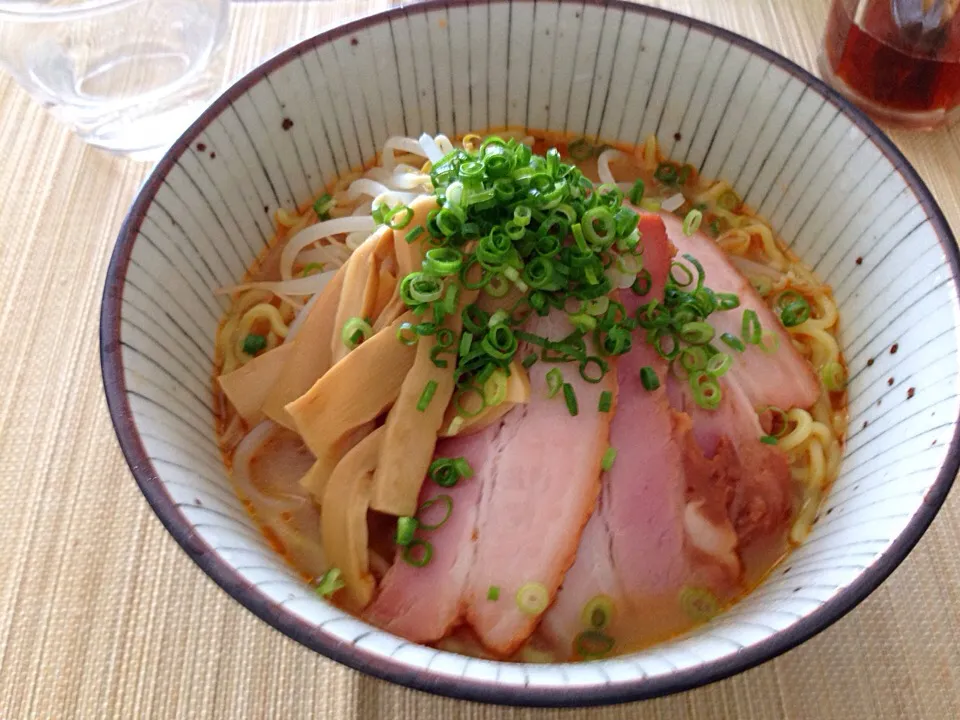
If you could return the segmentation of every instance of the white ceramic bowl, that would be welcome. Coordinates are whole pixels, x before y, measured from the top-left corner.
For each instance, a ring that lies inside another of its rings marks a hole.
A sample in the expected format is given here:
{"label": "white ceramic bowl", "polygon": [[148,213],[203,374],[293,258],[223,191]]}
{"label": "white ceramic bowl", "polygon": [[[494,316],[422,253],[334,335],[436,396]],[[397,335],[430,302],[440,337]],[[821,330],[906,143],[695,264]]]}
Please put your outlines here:
{"label": "white ceramic bowl", "polygon": [[[396,9],[335,28],[283,52],[234,85],[173,146],[144,185],[121,232],[108,274],[102,310],[102,359],[107,398],[121,444],[138,483],[161,520],[193,559],[234,598],[285,634],[346,665],[405,685],[463,698],[513,704],[572,705],[625,701],[686,689],[736,673],[787,650],[823,629],[861,601],[900,563],[930,523],[958,471],[958,254],[950,230],[922,181],[881,131],[845,101],[795,64],[741,37],[686,17],[627,3],[500,1],[467,3],[455,1]],[[808,540],[746,601],[687,636],[627,657],[564,666],[522,665],[476,660],[411,644],[358,621],[321,600],[268,547],[229,487],[214,438],[210,380],[215,327],[225,305],[212,291],[239,278],[272,234],[272,211],[304,202],[325,183],[372,156],[389,134],[450,133],[505,126],[527,126],[633,143],[656,132],[667,155],[696,165],[706,176],[728,179],[835,291],[842,318],[841,341],[851,369],[850,429],[841,473]]]}

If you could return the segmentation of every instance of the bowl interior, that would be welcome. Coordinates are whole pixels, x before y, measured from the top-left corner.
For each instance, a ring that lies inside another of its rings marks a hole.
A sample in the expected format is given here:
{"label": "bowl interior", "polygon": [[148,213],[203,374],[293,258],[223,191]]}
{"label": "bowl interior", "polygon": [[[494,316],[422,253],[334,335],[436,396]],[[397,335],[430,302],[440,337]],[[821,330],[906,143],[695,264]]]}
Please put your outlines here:
{"label": "bowl interior", "polygon": [[[573,704],[631,699],[689,687],[741,670],[787,649],[826,626],[868,594],[899,562],[933,518],[957,470],[957,259],[949,229],[914,171],[874,126],[796,66],[737,36],[688,19],[634,4],[517,1],[435,4],[399,9],[338,28],[280,54],[227,92],[172,149],[147,182],[123,230],[108,276],[102,328],[105,383],[118,434],[138,481],[165,524],[204,569],[241,602],[294,638],[354,667],[422,688],[478,699],[507,702]],[[622,659],[563,666],[524,666],[471,659],[410,644],[346,615],[320,599],[269,549],[229,486],[214,439],[210,385],[215,327],[226,305],[212,291],[238,279],[272,236],[272,211],[305,202],[323,185],[372,157],[388,136],[508,127],[558,130],[630,144],[656,133],[667,155],[694,165],[706,176],[727,179],[834,289],[841,315],[841,342],[851,369],[850,427],[842,470],[810,537],[759,589],[730,611],[686,637]]]}

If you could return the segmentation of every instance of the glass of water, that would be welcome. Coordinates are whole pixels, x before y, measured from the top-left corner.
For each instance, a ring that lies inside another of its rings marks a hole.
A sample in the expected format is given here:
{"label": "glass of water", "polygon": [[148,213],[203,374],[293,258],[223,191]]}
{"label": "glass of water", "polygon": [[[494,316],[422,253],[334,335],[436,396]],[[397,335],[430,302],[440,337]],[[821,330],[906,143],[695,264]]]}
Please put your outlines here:
{"label": "glass of water", "polygon": [[0,0],[0,66],[56,117],[89,143],[109,151],[141,159],[154,159],[179,135],[218,91],[223,81],[223,45],[229,21],[229,0]]}

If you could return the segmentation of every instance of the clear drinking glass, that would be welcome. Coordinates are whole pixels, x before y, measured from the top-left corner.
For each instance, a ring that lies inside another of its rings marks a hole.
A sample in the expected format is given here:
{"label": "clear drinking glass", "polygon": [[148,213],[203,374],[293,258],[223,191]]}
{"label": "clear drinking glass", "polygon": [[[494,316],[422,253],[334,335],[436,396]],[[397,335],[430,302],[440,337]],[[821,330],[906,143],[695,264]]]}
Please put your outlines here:
{"label": "clear drinking glass", "polygon": [[0,64],[34,97],[89,144],[140,159],[154,159],[194,119],[223,84],[224,40],[229,21],[229,0],[0,0]]}

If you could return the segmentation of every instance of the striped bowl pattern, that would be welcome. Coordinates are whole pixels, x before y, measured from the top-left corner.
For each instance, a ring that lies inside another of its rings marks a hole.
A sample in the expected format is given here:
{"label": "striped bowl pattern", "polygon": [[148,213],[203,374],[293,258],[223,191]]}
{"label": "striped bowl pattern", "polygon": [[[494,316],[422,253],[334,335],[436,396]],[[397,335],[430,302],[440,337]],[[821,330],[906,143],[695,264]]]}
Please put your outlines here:
{"label": "striped bowl pattern", "polygon": [[[228,592],[266,621],[309,647],[363,671],[417,688],[489,702],[553,705],[593,704],[643,698],[703,684],[762,662],[808,638],[852,608],[886,577],[919,539],[946,495],[958,467],[957,253],[949,228],[920,178],[872,123],[804,70],[739,36],[674,14],[622,2],[497,1],[431,3],[396,9],[333,29],[282,53],[236,84],[208,110],[160,162],[135,203],[119,238],[108,275],[102,317],[102,352],[105,386],[117,433],[137,481],[161,519],[195,561]],[[267,546],[229,486],[214,440],[210,378],[215,327],[227,303],[212,291],[239,278],[272,236],[272,211],[305,202],[326,182],[370,159],[388,136],[505,127],[544,128],[633,144],[656,132],[667,155],[691,163],[707,176],[728,179],[834,289],[841,311],[843,348],[852,370],[849,437],[841,474],[809,539],[750,597],[716,620],[683,638],[628,657],[562,666],[508,664],[468,658],[408,643],[358,621],[319,599]]]}

